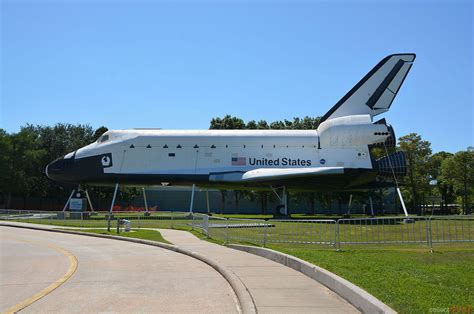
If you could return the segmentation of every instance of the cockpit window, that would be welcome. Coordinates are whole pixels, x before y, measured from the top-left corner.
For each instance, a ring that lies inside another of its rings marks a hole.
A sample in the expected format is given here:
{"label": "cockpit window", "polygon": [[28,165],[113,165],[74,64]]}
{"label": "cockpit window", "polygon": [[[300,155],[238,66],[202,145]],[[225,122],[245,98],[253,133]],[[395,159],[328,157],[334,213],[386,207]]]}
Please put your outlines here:
{"label": "cockpit window", "polygon": [[109,139],[109,135],[106,134],[102,136],[98,139],[99,144],[100,143],[102,143],[108,140]]}

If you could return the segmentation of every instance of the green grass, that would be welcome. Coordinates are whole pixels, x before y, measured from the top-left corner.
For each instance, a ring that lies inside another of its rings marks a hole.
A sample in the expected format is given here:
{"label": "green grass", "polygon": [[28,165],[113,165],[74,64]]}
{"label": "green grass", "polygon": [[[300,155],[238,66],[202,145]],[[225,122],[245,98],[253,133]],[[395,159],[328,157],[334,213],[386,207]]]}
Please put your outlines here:
{"label": "green grass", "polygon": [[[114,213],[114,217],[111,222],[112,226],[116,226],[117,218],[131,220],[133,228],[173,228],[174,226],[190,224],[191,220],[187,218],[187,214],[183,214],[155,213],[147,217],[142,214],[141,215],[134,213]],[[61,226],[98,228],[107,227],[107,221],[106,216],[102,214],[92,216],[90,219],[73,219],[69,218],[65,219],[45,218],[38,219],[38,218],[21,219],[7,220],[10,221],[40,224],[44,224]]]}
{"label": "green grass", "polygon": [[[223,218],[246,219],[272,219],[274,218],[273,214],[221,214],[213,213],[212,216],[217,217]],[[338,219],[342,217],[342,215],[318,214],[313,215],[305,214],[291,214],[291,219]],[[362,215],[353,215],[350,217],[366,217],[368,216]]]}
{"label": "green grass", "polygon": [[[212,216],[224,218],[249,219],[273,219],[273,214],[216,214],[216,213]],[[291,218],[294,219],[339,219],[343,217],[343,214],[313,214],[315,215],[307,214],[291,214]],[[353,214],[349,216],[352,218],[370,218],[370,216],[363,214]],[[390,217],[395,217],[396,215],[391,214]],[[379,215],[376,217],[381,217],[385,215]],[[400,217],[404,217],[401,214]]]}
{"label": "green grass", "polygon": [[464,244],[439,245],[433,254],[428,249],[417,247],[367,247],[347,248],[340,252],[306,247],[297,247],[286,245],[270,245],[270,248],[295,256],[333,272],[363,288],[400,313],[426,313],[435,308],[448,308],[454,306],[474,306],[474,245]]}
{"label": "green grass", "polygon": [[112,230],[109,232],[103,229],[81,229],[78,231],[89,233],[112,235],[133,238],[149,240],[159,242],[170,244],[171,243],[163,238],[159,231],[153,230],[145,230],[141,229],[139,230],[135,230],[131,232],[121,232],[117,235],[116,230]]}

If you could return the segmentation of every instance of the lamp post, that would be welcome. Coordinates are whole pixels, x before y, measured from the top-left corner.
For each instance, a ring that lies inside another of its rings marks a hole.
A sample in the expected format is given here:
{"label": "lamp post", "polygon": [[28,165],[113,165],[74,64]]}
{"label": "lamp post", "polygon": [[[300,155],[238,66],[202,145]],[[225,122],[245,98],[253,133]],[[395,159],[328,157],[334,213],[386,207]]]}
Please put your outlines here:
{"label": "lamp post", "polygon": [[438,183],[438,181],[434,179],[431,179],[429,183],[429,184],[431,188],[431,192],[432,206],[432,211],[431,216],[433,216],[434,212],[435,201],[435,197],[433,193],[434,186],[435,187]]}

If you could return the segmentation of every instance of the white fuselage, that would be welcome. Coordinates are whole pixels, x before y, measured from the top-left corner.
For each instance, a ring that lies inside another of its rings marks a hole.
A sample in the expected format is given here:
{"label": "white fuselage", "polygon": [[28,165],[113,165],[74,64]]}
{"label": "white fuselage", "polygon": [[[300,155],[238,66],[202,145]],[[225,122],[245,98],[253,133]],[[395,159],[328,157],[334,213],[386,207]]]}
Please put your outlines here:
{"label": "white fuselage", "polygon": [[356,147],[330,147],[320,148],[320,139],[317,130],[201,130],[197,131],[145,130],[108,131],[109,139],[103,142],[97,142],[80,149],[76,153],[75,158],[82,158],[103,153],[112,153],[113,159],[112,166],[104,168],[104,173],[133,174],[195,174],[208,175],[212,173],[220,173],[240,171],[247,171],[259,168],[341,167],[370,169],[372,167],[367,145]]}

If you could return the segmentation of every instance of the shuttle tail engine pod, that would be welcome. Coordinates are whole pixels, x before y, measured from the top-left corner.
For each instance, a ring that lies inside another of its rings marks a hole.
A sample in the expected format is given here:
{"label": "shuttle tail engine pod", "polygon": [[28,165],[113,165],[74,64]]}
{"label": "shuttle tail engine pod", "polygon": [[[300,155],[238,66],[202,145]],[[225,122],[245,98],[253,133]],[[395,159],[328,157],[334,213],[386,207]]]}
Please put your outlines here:
{"label": "shuttle tail engine pod", "polygon": [[384,148],[384,147],[388,148],[392,148],[396,147],[396,138],[394,130],[392,126],[386,122],[385,118],[373,123],[376,124],[382,124],[387,126],[387,129],[390,135],[389,135],[385,141],[385,142],[373,144],[369,146],[370,148],[375,147],[379,147]]}
{"label": "shuttle tail engine pod", "polygon": [[318,130],[320,138],[320,148],[337,147],[352,147],[372,145],[381,145],[389,139],[393,132],[390,131],[390,127],[386,124],[372,123],[370,115],[355,115],[336,118],[324,121],[319,127]]}

